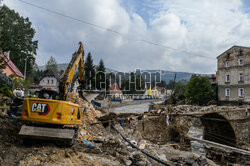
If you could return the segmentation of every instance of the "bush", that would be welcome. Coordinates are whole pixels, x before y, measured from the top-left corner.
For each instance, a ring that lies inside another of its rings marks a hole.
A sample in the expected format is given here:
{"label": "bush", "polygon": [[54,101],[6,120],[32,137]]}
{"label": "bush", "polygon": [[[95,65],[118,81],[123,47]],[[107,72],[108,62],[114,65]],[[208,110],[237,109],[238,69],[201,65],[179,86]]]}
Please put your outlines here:
{"label": "bush", "polygon": [[1,72],[0,73],[0,87],[6,87],[11,90],[12,90],[13,86],[13,82],[12,79]]}
{"label": "bush", "polygon": [[0,89],[0,94],[4,94],[2,95],[5,96],[12,98],[13,96],[13,94],[11,90],[9,89],[7,88],[9,87],[3,87],[1,88]]}

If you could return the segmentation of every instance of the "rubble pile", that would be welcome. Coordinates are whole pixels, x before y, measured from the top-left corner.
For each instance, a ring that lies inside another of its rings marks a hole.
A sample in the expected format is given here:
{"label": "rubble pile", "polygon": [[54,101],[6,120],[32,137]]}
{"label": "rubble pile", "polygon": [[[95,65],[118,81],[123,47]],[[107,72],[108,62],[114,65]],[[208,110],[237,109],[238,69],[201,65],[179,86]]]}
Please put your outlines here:
{"label": "rubble pile", "polygon": [[[172,165],[215,165],[212,161],[200,155],[181,150],[180,145],[171,145],[176,143],[176,138],[182,137],[174,135],[175,132],[178,133],[174,122],[170,121],[169,125],[167,125],[165,116],[168,111],[177,109],[185,112],[185,109],[181,107],[171,108],[159,108],[155,111],[150,112],[142,115],[136,115],[127,116],[128,120],[124,120],[124,123],[120,123],[120,119],[125,119],[124,115],[108,114],[104,114],[95,108],[92,104],[87,102],[82,99],[75,93],[69,93],[67,100],[79,104],[82,111],[83,121],[79,128],[78,140],[77,143],[70,148],[57,145],[55,142],[45,141],[38,141],[30,145],[24,145],[22,141],[17,134],[22,124],[21,120],[0,116],[0,165],[18,165],[22,166],[27,165],[61,165],[112,166],[120,165],[129,166],[156,166],[160,165],[158,162],[148,157],[139,151],[132,147],[118,134],[114,130],[108,126],[103,125],[105,120],[112,121],[112,122],[117,130],[135,145],[156,157],[157,158],[169,163]],[[161,116],[152,116],[149,114],[158,114]],[[194,112],[199,107],[193,109]],[[103,118],[103,122],[98,121]]]}
{"label": "rubble pile", "polygon": [[[162,114],[167,114],[172,113],[179,114],[183,113],[200,112],[209,112],[213,111],[230,110],[237,109],[242,107],[240,107],[234,106],[221,106],[213,105],[205,106],[187,105],[175,105],[177,106],[171,105],[152,105],[153,109],[150,111],[151,113]],[[243,107],[245,107],[246,106],[242,106],[243,109]]]}
{"label": "rubble pile", "polygon": [[72,92],[67,95],[67,101],[69,101],[75,103],[79,105],[82,112],[82,123],[79,127],[79,131],[78,138],[79,141],[85,140],[90,141],[95,139],[101,136],[103,136],[103,131],[104,129],[102,125],[100,124],[92,125],[90,124],[95,123],[99,121],[96,119],[102,116],[102,114],[99,110],[95,109],[93,105],[79,97],[78,94]]}

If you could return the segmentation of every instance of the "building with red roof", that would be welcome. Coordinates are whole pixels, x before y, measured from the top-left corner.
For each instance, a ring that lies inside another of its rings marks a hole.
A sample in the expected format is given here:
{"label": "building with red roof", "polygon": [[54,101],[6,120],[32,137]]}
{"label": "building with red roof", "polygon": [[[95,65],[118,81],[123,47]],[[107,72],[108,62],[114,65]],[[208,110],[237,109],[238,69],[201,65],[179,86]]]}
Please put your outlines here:
{"label": "building with red roof", "polygon": [[122,92],[116,83],[114,84],[110,84],[109,87],[109,95],[113,97],[114,98],[120,98],[122,96]]}
{"label": "building with red roof", "polygon": [[23,80],[24,76],[11,60],[9,56],[9,52],[4,52],[4,54],[0,54],[0,56],[4,58],[4,60],[7,64],[5,69],[3,69],[2,73],[4,73],[8,76],[13,75],[15,75],[16,78],[22,78]]}

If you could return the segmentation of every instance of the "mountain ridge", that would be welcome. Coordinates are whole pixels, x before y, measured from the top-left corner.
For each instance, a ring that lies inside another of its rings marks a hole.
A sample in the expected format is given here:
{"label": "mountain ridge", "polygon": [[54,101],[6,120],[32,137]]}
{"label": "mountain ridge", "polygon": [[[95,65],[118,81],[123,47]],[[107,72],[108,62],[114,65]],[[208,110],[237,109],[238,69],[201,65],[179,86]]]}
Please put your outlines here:
{"label": "mountain ridge", "polygon": [[[196,74],[204,76],[208,76],[208,77],[212,75],[213,74],[207,74],[195,73],[187,72],[183,72],[177,71],[179,72],[174,71],[160,70],[152,70],[148,69],[150,70],[141,70],[141,72],[162,72],[161,76],[161,80],[165,80],[167,84],[170,80],[174,80],[174,79],[176,73],[176,82],[181,81],[179,80],[184,80],[189,81],[192,75]],[[64,70],[65,71],[66,69],[68,64],[67,63],[63,63],[61,64],[57,64],[58,68],[58,71]],[[44,65],[42,66],[38,66],[38,69],[44,71],[46,68],[46,66]],[[108,68],[106,68],[106,72],[118,72],[118,71]]]}

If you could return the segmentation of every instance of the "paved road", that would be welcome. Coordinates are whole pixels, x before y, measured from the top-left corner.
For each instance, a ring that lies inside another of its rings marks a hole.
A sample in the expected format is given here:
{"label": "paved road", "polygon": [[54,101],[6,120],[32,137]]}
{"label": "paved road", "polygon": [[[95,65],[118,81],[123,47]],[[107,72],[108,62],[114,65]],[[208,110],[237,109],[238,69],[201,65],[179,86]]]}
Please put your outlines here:
{"label": "paved road", "polygon": [[[116,113],[142,113],[148,111],[149,107],[149,105],[152,103],[150,102],[146,103],[143,103],[134,105],[120,106],[122,107],[111,108],[111,110],[109,111]],[[160,102],[153,102],[156,103],[162,103]]]}

